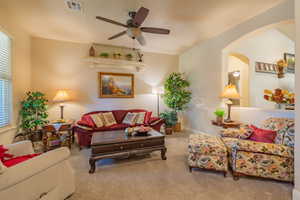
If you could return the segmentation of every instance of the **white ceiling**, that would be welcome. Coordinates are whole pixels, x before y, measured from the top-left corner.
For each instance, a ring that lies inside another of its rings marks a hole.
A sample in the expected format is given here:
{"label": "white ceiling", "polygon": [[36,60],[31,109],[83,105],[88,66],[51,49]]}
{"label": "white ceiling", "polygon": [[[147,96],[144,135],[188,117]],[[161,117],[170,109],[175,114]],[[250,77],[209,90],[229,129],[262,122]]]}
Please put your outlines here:
{"label": "white ceiling", "polygon": [[136,10],[141,6],[148,8],[150,12],[143,25],[144,26],[167,28],[171,30],[171,35],[144,34],[147,41],[147,45],[141,48],[145,51],[157,52],[173,54],[177,54],[201,41],[221,33],[238,24],[271,8],[284,0],[80,0],[83,4],[84,9],[83,13],[67,10],[64,0],[0,0],[0,7],[6,9],[15,16],[14,20],[33,36],[76,42],[98,43],[134,47],[140,47],[135,43],[126,35],[108,42],[107,38],[119,32],[124,30],[124,28],[100,21],[95,19],[97,15],[109,18],[120,22],[125,23],[128,18],[128,11]]}

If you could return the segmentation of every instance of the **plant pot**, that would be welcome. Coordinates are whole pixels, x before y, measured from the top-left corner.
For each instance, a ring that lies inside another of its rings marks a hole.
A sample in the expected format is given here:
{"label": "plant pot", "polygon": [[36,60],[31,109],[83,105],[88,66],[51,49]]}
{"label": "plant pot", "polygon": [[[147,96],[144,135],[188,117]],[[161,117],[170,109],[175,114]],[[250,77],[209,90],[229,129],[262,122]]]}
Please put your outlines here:
{"label": "plant pot", "polygon": [[221,116],[217,116],[216,118],[216,122],[219,126],[220,125],[223,123],[223,117]]}
{"label": "plant pot", "polygon": [[176,125],[173,126],[173,131],[176,132],[180,132],[181,130],[181,122],[177,122]]}
{"label": "plant pot", "polygon": [[172,135],[173,129],[172,127],[165,127],[165,131],[166,135]]}
{"label": "plant pot", "polygon": [[43,136],[43,135],[42,131],[39,130],[34,132],[30,135],[29,139],[33,142],[41,141]]}

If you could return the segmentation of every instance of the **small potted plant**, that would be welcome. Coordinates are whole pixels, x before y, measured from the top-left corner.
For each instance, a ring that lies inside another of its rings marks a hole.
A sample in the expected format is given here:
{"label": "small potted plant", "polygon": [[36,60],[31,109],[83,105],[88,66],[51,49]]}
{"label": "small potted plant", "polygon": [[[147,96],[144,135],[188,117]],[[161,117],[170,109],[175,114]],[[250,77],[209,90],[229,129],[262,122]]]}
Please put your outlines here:
{"label": "small potted plant", "polygon": [[173,128],[176,124],[178,120],[177,115],[178,114],[174,111],[166,111],[162,113],[161,112],[160,117],[165,120],[165,132],[167,135],[171,135],[173,131]]}
{"label": "small potted plant", "polygon": [[100,57],[107,58],[109,57],[109,54],[105,52],[102,52],[100,55]]}
{"label": "small potted plant", "polygon": [[116,59],[120,59],[122,55],[119,53],[113,53],[113,58]]}
{"label": "small potted plant", "polygon": [[133,57],[134,56],[130,53],[128,54],[126,54],[127,61],[128,60],[130,60],[131,61]]}
{"label": "small potted plant", "polygon": [[219,126],[220,125],[223,123],[223,118],[225,114],[225,111],[222,109],[217,109],[214,113],[216,116],[216,122]]}

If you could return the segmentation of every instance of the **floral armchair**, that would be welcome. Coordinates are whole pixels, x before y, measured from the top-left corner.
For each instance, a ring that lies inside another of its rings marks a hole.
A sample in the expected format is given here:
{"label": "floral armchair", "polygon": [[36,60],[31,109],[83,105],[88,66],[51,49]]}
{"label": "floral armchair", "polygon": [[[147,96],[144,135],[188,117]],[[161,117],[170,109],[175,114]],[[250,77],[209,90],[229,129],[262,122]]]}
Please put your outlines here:
{"label": "floral armchair", "polygon": [[237,180],[240,175],[246,175],[274,179],[284,181],[293,182],[294,176],[294,120],[286,118],[269,118],[262,124],[262,128],[271,129],[277,131],[277,135],[274,143],[265,143],[252,141],[247,139],[249,136],[249,131],[243,127],[239,129],[227,129],[221,132],[222,139],[228,150],[230,157],[230,164],[233,171],[234,179]]}

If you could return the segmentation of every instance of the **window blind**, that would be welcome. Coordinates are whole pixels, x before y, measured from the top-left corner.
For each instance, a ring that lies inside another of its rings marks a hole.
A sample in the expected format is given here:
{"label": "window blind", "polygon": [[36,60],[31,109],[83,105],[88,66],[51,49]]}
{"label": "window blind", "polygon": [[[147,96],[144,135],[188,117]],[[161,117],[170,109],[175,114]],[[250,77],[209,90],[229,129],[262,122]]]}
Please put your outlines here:
{"label": "window blind", "polygon": [[5,34],[2,32],[0,32],[0,127],[3,127],[9,124],[11,119],[11,108],[12,104],[11,97],[11,41],[9,37]]}

